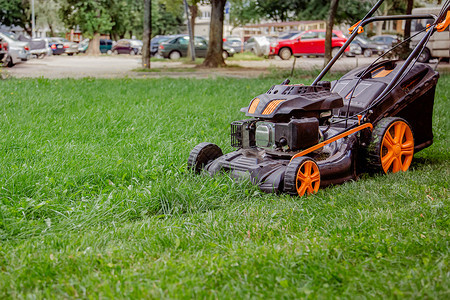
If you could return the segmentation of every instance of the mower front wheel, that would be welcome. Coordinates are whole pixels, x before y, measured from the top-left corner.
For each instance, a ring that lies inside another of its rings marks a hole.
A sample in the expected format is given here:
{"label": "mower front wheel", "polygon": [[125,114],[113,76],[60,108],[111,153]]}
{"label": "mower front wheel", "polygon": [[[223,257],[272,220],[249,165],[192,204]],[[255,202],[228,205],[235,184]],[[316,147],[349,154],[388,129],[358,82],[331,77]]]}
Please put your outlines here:
{"label": "mower front wheel", "polygon": [[411,164],[414,153],[414,137],[410,126],[406,120],[398,117],[388,117],[381,120],[375,127],[372,133],[372,137],[368,149],[368,163],[370,168],[377,172],[394,173],[401,171],[407,171]]}
{"label": "mower front wheel", "polygon": [[222,149],[216,145],[211,143],[203,142],[194,147],[189,156],[188,161],[188,169],[192,170],[196,173],[200,173],[201,169],[210,162],[214,160],[223,155]]}
{"label": "mower front wheel", "polygon": [[304,196],[305,194],[310,195],[318,192],[320,185],[320,174],[318,166],[316,162],[312,158],[306,157],[297,157],[292,160],[288,165],[285,172],[284,181],[284,191],[292,195]]}

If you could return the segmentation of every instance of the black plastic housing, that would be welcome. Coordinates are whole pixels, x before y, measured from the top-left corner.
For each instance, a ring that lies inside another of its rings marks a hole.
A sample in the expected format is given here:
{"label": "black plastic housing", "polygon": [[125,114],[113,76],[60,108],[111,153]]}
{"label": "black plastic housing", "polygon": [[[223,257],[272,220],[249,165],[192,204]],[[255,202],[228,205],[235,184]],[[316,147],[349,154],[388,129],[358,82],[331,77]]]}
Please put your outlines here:
{"label": "black plastic housing", "polygon": [[275,140],[278,142],[283,139],[286,140],[290,150],[297,150],[304,149],[308,147],[312,146],[318,143],[319,137],[319,120],[316,118],[302,118],[300,119],[294,119],[287,123],[275,123]]}
{"label": "black plastic housing", "polygon": [[255,125],[256,119],[248,119],[246,120],[233,121],[231,124],[231,146],[237,148],[248,148],[255,147]]}

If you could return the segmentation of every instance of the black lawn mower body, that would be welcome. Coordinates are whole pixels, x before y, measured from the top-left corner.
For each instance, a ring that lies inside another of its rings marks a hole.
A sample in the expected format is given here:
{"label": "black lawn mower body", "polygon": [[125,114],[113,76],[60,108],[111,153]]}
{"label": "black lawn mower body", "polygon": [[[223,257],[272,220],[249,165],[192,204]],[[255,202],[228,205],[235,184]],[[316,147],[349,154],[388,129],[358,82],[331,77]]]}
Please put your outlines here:
{"label": "black lawn mower body", "polygon": [[[279,85],[274,85],[265,93],[254,98],[247,107],[240,109],[250,118],[231,122],[231,145],[238,150],[224,155],[218,146],[208,143],[201,143],[192,150],[187,165],[198,173],[202,168],[212,175],[222,171],[228,171],[236,178],[248,178],[266,192],[282,192],[301,195],[315,193],[319,188],[355,179],[362,173],[370,171],[390,172],[407,171],[414,153],[431,145],[433,141],[432,116],[435,90],[439,75],[427,64],[415,63],[430,36],[448,12],[449,5],[447,1],[440,16],[424,15],[417,18],[432,18],[436,20],[422,40],[405,61],[387,60],[377,60],[369,66],[352,70],[338,80],[332,82],[320,81],[348,45],[343,47],[311,85],[290,85],[288,80]],[[356,24],[348,43],[354,38],[365,24],[381,20],[412,19],[412,16],[370,17],[383,1],[379,1],[361,22]]]}

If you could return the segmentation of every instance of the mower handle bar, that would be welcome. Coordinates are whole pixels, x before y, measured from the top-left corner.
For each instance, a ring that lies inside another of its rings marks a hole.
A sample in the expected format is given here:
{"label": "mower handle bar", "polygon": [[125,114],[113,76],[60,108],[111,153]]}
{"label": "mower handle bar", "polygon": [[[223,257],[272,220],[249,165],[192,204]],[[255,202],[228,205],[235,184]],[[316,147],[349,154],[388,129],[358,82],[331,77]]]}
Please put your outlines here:
{"label": "mower handle bar", "polygon": [[358,28],[363,27],[368,24],[374,22],[380,21],[399,20],[403,20],[426,19],[434,19],[435,21],[439,18],[435,15],[431,14],[423,14],[419,15],[402,15],[386,16],[382,16],[370,17],[366,19],[363,19],[353,31],[351,35],[341,48],[340,48],[338,52],[330,61],[321,72],[311,85],[316,85],[326,74],[343,53],[345,50],[355,38],[358,34]]}

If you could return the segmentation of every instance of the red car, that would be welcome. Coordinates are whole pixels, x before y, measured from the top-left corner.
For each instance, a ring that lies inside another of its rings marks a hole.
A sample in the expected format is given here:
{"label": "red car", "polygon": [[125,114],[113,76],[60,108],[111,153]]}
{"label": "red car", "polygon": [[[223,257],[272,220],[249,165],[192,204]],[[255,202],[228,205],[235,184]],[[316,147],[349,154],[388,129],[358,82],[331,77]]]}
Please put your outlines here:
{"label": "red car", "polygon": [[[278,41],[271,44],[269,56],[279,55],[283,60],[288,60],[292,55],[296,56],[307,55],[316,55],[323,56],[325,51],[325,30],[310,30],[299,33],[288,39]],[[347,40],[341,31],[333,30],[332,37],[332,52],[333,56]],[[344,51],[348,52],[349,48]]]}

